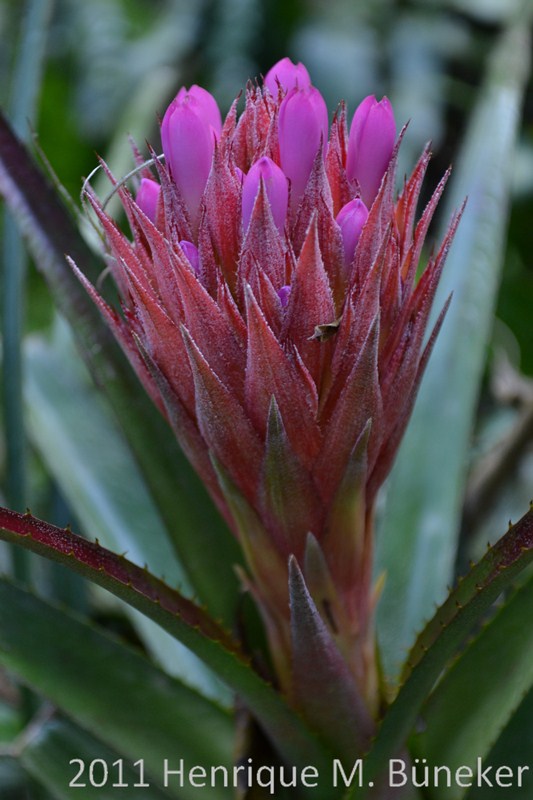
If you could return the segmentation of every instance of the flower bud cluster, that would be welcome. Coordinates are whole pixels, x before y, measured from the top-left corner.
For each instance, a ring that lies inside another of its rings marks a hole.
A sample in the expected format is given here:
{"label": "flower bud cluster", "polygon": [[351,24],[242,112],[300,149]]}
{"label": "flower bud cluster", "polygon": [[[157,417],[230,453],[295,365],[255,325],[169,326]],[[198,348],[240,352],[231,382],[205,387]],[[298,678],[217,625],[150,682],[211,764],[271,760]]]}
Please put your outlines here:
{"label": "flower bud cluster", "polygon": [[[271,68],[264,79],[264,91],[277,100],[277,162],[268,154],[259,154],[245,175],[237,165],[233,168],[242,180],[242,216],[243,232],[247,230],[260,186],[263,181],[275,225],[283,235],[290,196],[290,207],[294,212],[303,197],[318,153],[326,160],[329,135],[329,122],[326,104],[318,89],[312,85],[308,71],[303,64],[294,64],[285,57]],[[197,228],[201,203],[212,166],[214,149],[221,134],[221,116],[215,98],[203,88],[195,85],[188,89],[182,88],[165,113],[161,128],[163,151],[172,179],[179,189],[193,230]],[[374,96],[365,99],[355,111],[351,125],[346,155],[346,176],[352,187],[354,198],[341,209],[337,218],[342,234],[346,262],[351,263],[361,230],[391,158],[396,136],[396,128],[392,108],[387,97],[378,102]],[[156,182],[143,178],[136,200],[138,204],[150,219],[154,221],[159,190]]]}
{"label": "flower bud cluster", "polygon": [[283,59],[268,71],[262,87],[249,83],[241,115],[235,102],[223,123],[215,98],[199,86],[181,89],[163,116],[161,132],[164,159],[154,158],[153,173],[144,165],[135,201],[122,185],[117,187],[131,226],[131,241],[109,217],[95,197],[91,198],[110,250],[110,265],[123,302],[122,314],[108,307],[82,276],[86,286],[107,319],[149,393],[173,427],[183,449],[243,547],[251,577],[250,585],[265,619],[280,678],[290,662],[287,567],[290,555],[310,567],[304,578],[329,588],[327,599],[338,635],[351,654],[354,674],[368,659],[366,634],[372,614],[372,511],[376,494],[390,468],[408,420],[438,325],[428,339],[426,329],[432,301],[457,220],[417,282],[424,238],[444,186],[443,179],[416,225],[416,208],[430,154],[425,150],[398,200],[395,193],[396,127],[390,101],[367,96],[355,111],[349,125],[343,103],[330,123],[325,102],[303,65]]}

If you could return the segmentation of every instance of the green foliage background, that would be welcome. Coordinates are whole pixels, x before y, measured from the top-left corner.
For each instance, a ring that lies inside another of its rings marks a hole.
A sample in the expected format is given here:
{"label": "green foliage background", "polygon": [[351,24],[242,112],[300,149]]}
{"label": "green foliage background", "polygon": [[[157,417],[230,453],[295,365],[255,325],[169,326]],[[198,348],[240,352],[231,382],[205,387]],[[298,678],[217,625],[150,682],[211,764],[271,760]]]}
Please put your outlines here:
{"label": "green foliage background", "polygon": [[[131,169],[127,136],[159,146],[157,118],[182,84],[200,83],[214,93],[224,111],[249,78],[262,74],[284,54],[305,63],[332,110],[342,97],[351,111],[366,94],[389,95],[400,124],[410,119],[399,171],[408,173],[426,141],[432,139],[434,155],[426,190],[430,191],[450,163],[456,163],[473,108],[479,99],[488,59],[504,27],[528,5],[520,0],[343,0],[89,0],[0,0],[0,102],[24,140],[35,138],[67,192],[77,199],[83,177],[95,167],[97,154],[104,156],[117,176]],[[134,557],[185,587],[186,580],[165,538],[161,521],[132,465],[124,481],[124,443],[109,427],[109,411],[89,385],[40,273],[28,264],[7,212],[2,218],[3,387],[0,486],[6,504],[63,524],[68,520],[92,536],[114,536],[105,543]],[[464,491],[464,516],[457,557],[458,572],[503,532],[507,519],[522,514],[533,492],[533,86],[529,76],[516,150],[509,207],[501,205],[502,220],[510,215],[503,270],[474,429],[468,446],[469,482]],[[60,570],[0,548],[0,567],[37,586],[39,592],[84,613],[151,653],[169,670],[195,676],[195,684],[222,703],[227,697],[203,670],[153,629],[125,616],[122,609]],[[0,672],[0,797],[58,797],[57,777],[27,788],[27,775],[38,775],[49,748],[61,747],[74,736],[66,722],[42,722],[49,735],[17,761],[2,759],[2,741],[11,742],[32,715],[33,696],[21,697],[28,707],[20,717],[21,695],[11,678]],[[483,153],[496,134],[489,124],[477,132],[474,147]],[[72,482],[75,465],[87,464],[79,487]],[[85,738],[78,747],[92,753],[93,743]],[[80,434],[74,443],[68,432],[76,426]],[[445,222],[437,218],[433,240]],[[104,465],[97,460],[108,443]],[[444,412],[435,404],[435,421]],[[497,170],[489,161],[484,170]]]}

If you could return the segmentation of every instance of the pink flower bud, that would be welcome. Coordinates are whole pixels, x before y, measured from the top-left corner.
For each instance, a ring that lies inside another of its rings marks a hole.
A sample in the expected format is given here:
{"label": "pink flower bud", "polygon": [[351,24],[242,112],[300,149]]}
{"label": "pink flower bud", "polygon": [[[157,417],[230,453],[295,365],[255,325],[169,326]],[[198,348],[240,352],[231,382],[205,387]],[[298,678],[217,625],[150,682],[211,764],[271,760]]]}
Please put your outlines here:
{"label": "pink flower bud", "polygon": [[396,138],[396,126],[392,107],[387,97],[378,102],[374,96],[367,96],[355,111],[350,130],[347,157],[346,173],[349,180],[357,180],[360,186],[362,199],[369,208],[377,195],[383,177],[390,161]]}
{"label": "pink flower bud", "polygon": [[346,266],[349,267],[353,260],[356,246],[363,228],[368,216],[368,210],[362,200],[355,198],[343,206],[336,217],[336,221],[341,230],[343,240],[345,261]]}
{"label": "pink flower bud", "polygon": [[263,181],[271,209],[274,221],[279,231],[283,235],[288,205],[288,188],[287,179],[283,171],[267,156],[261,158],[253,165],[244,179],[242,197],[243,229],[247,230],[252,214],[254,205],[260,186],[261,179]]}
{"label": "pink flower bud", "polygon": [[319,91],[311,86],[304,89],[294,88],[287,94],[280,105],[279,116],[279,141],[281,166],[285,174],[291,180],[291,205],[295,205],[303,194],[317,153],[322,142],[325,154],[328,137],[328,114],[325,102]]}
{"label": "pink flower bud", "polygon": [[220,114],[216,102],[209,93],[197,86],[193,86],[190,91],[182,89],[167,109],[161,127],[161,136],[164,155],[173,178],[180,190],[193,224],[196,222],[201,199],[211,167],[215,139],[221,132]]}
{"label": "pink flower bud", "polygon": [[186,240],[179,241],[179,243],[182,250],[184,254],[190,263],[195,273],[198,273],[199,267],[199,256],[197,247],[191,242]]}
{"label": "pink flower bud", "polygon": [[151,221],[155,223],[157,206],[161,186],[154,180],[143,178],[141,182],[135,198],[138,206]]}
{"label": "pink flower bud", "polygon": [[311,82],[308,70],[300,61],[296,66],[287,56],[279,61],[269,70],[264,79],[264,84],[275,98],[278,96],[278,91],[279,85],[286,92],[290,91],[294,88],[305,89],[311,87]]}
{"label": "pink flower bud", "polygon": [[175,99],[179,102],[185,102],[187,97],[193,98],[197,103],[198,111],[206,123],[212,126],[218,136],[220,136],[222,126],[221,115],[218,105],[214,97],[205,89],[197,85],[192,85],[188,91],[185,87],[181,87]]}

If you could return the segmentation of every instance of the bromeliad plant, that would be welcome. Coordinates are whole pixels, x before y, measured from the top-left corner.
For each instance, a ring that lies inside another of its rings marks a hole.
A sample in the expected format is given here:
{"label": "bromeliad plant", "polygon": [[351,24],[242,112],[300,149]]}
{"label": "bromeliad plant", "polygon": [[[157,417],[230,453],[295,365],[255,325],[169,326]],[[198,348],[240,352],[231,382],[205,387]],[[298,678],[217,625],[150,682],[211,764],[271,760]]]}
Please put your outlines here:
{"label": "bromeliad plant", "polygon": [[[427,147],[397,198],[396,167],[401,140],[388,99],[365,98],[348,126],[342,103],[330,125],[325,103],[304,66],[283,59],[268,72],[262,85],[249,84],[241,116],[235,102],[223,123],[215,98],[198,86],[180,90],[161,121],[162,154],[145,163],[136,149],[138,185],[134,195],[103,166],[126,213],[129,230],[125,234],[87,184],[84,191],[104,240],[108,266],[120,295],[120,308],[101,297],[88,276],[84,248],[48,229],[47,251],[64,251],[87,296],[72,281],[72,275],[45,264],[61,296],[64,281],[93,328],[84,337],[102,336],[95,358],[114,371],[109,383],[125,381],[121,358],[86,302],[91,297],[239,544],[237,570],[241,591],[250,594],[262,620],[263,640],[257,618],[235,611],[218,621],[215,586],[232,583],[233,546],[226,541],[200,545],[192,575],[205,572],[196,587],[208,610],[120,556],[30,516],[1,510],[2,537],[57,560],[102,585],[158,623],[192,651],[234,692],[249,735],[236,737],[243,775],[232,772],[221,709],[181,686],[188,715],[206,714],[205,743],[186,752],[195,764],[226,766],[228,781],[206,778],[205,796],[230,797],[237,788],[248,796],[380,797],[464,796],[451,777],[448,796],[410,758],[457,766],[448,750],[437,748],[445,718],[439,711],[455,676],[444,669],[499,594],[532,558],[533,521],[528,513],[468,575],[424,629],[406,661],[401,688],[392,688],[381,671],[375,612],[383,579],[373,577],[376,497],[391,468],[449,300],[429,325],[434,296],[461,214],[454,214],[441,244],[420,274],[425,238],[448,176],[443,177],[417,221],[417,207],[430,155]],[[4,168],[0,189],[25,218],[30,237],[63,219],[55,203],[35,211],[30,189],[16,190],[15,178],[38,179],[5,126],[0,143],[5,163],[10,152],[18,168]],[[1,631],[2,660],[61,705],[61,692],[35,680],[13,632]],[[136,755],[130,740],[121,750],[119,728],[100,734],[98,716],[75,704],[67,709],[84,727],[126,756]],[[459,671],[491,632],[515,625],[525,587],[459,660]],[[160,468],[150,464],[137,437],[138,456],[151,478],[155,496],[162,497],[161,482],[173,486],[172,460],[162,451]],[[150,739],[165,743],[156,719],[136,736],[137,759],[149,751],[153,784],[162,783]],[[151,413],[120,402],[113,387],[110,397],[129,427],[146,424],[154,437],[160,430]],[[164,796],[192,797],[202,793],[187,779],[180,786],[164,785]],[[214,569],[204,545],[226,554]],[[9,586],[5,596],[22,607],[21,591]],[[533,677],[524,669],[517,687],[526,692]],[[424,734],[413,735],[421,709],[426,723]],[[498,718],[503,725],[513,711],[510,698]],[[399,771],[393,781],[388,768],[394,759]],[[162,510],[171,519],[171,501]]]}
{"label": "bromeliad plant", "polygon": [[[161,127],[165,164],[156,161],[160,184],[145,174],[135,201],[123,186],[117,187],[134,236],[131,243],[89,193],[110,250],[110,267],[122,297],[123,317],[102,301],[78,270],[79,277],[103,313],[144,384],[173,427],[179,442],[242,546],[249,573],[241,578],[257,602],[268,636],[276,680],[306,714],[302,689],[313,644],[300,640],[301,614],[312,614],[350,700],[342,699],[335,714],[347,714],[347,736],[356,748],[368,739],[380,701],[372,624],[374,601],[372,579],[373,508],[377,491],[388,472],[407,420],[436,329],[424,347],[423,340],[432,299],[457,220],[416,286],[415,278],[425,235],[445,181],[439,186],[415,230],[416,205],[430,153],[425,151],[396,206],[393,199],[396,157],[394,118],[388,100],[369,97],[358,107],[347,136],[344,108],[339,111],[329,136],[325,102],[302,66],[284,60],[267,74],[264,88],[248,87],[245,109],[238,122],[234,105],[222,128],[216,100],[202,88],[182,89],[167,111]],[[323,716],[320,706],[307,714]]]}

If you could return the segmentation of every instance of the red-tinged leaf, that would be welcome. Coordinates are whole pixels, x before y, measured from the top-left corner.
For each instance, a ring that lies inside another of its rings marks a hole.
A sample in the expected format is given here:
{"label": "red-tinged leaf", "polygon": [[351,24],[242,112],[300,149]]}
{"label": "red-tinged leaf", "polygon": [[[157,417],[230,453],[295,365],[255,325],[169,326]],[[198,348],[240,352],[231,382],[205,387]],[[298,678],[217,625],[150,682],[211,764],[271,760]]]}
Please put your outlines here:
{"label": "red-tinged leaf", "polygon": [[147,291],[154,292],[150,279],[149,274],[142,263],[137,252],[131,242],[127,239],[114,221],[105,213],[99,201],[92,192],[88,191],[86,196],[98,218],[105,234],[107,244],[111,253],[110,266],[114,279],[125,302],[129,304],[129,280],[124,268],[124,264],[128,265],[130,273],[135,274],[137,280]]}
{"label": "red-tinged leaf", "polygon": [[401,252],[403,261],[410,246],[412,241],[414,225],[418,201],[429,162],[431,158],[430,143],[427,143],[409,179],[405,181],[404,189],[397,201],[394,216],[398,233]]}
{"label": "red-tinged leaf", "polygon": [[245,347],[246,346],[247,332],[246,324],[227,285],[221,281],[217,288],[217,304],[225,318],[231,329],[233,337]]}
{"label": "red-tinged leaf", "polygon": [[276,226],[273,217],[264,182],[262,180],[254,205],[249,225],[244,240],[239,269],[241,286],[246,282],[253,286],[257,279],[257,271],[264,270],[274,287],[281,288],[285,283],[285,253],[286,249],[283,239]]}
{"label": "red-tinged leaf", "polygon": [[271,99],[263,95],[259,88],[249,83],[246,89],[246,103],[245,108],[238,122],[232,146],[237,166],[246,173],[255,160],[262,156],[263,145],[270,129],[274,105]]}
{"label": "red-tinged leaf", "polygon": [[295,254],[299,255],[306,239],[310,227],[316,217],[318,223],[319,241],[322,245],[320,233],[324,227],[323,217],[328,217],[331,221],[333,206],[331,191],[325,169],[323,153],[323,145],[321,145],[316,155],[304,193],[297,208],[295,221],[291,233],[291,240]]}
{"label": "red-tinged leaf", "polygon": [[341,103],[332,123],[326,159],[326,171],[331,191],[333,214],[336,217],[342,207],[352,199],[352,195],[346,175],[345,169],[346,155],[346,144],[348,136],[346,121],[346,109],[344,103]]}
{"label": "red-tinged leaf", "polygon": [[384,267],[381,284],[381,299],[380,306],[382,310],[381,320],[382,328],[382,343],[386,338],[387,332],[392,328],[397,317],[401,310],[402,296],[402,287],[400,275],[400,250],[396,234],[391,229],[391,235],[388,242],[387,253],[385,258]]}
{"label": "red-tinged leaf", "polygon": [[153,149],[148,145],[149,152],[153,160],[160,180],[164,223],[164,235],[176,250],[180,240],[192,241],[192,229],[185,204],[178,187],[171,177],[168,167],[162,163]]}
{"label": "red-tinged leaf", "polygon": [[307,470],[302,465],[296,456],[288,438],[280,411],[273,394],[271,401],[267,427],[264,459],[262,464],[259,499],[262,518],[276,543],[277,549],[287,557],[292,554],[302,561],[307,533],[313,531],[318,535],[323,523],[323,509],[318,500],[316,489]]}
{"label": "red-tinged leaf", "polygon": [[129,273],[128,265],[124,265],[125,271],[129,278],[135,314],[139,321],[139,335],[145,348],[171,384],[179,394],[181,400],[190,413],[194,414],[195,402],[194,393],[192,389],[193,380],[188,357],[178,325],[170,318],[158,300],[137,281],[136,275]]}
{"label": "red-tinged leaf", "polygon": [[158,395],[159,405],[163,404],[163,410],[184,453],[208,489],[218,509],[230,527],[233,521],[220,492],[219,483],[214,471],[207,447],[196,422],[191,416],[170,384],[155,362],[145,349],[138,338],[136,343],[144,364],[154,382]]}
{"label": "red-tinged leaf", "polygon": [[328,566],[335,581],[335,585],[343,595],[345,609],[351,619],[358,622],[365,618],[362,613],[361,605],[368,602],[368,584],[372,562],[371,554],[372,542],[366,540],[366,514],[367,510],[365,494],[368,475],[367,468],[367,455],[371,426],[370,420],[363,429],[350,454],[347,466],[332,504],[321,541],[322,548],[327,555]]}
{"label": "red-tinged leaf", "polygon": [[204,222],[206,212],[205,207],[201,209],[201,219],[198,232],[199,274],[199,278],[202,284],[212,297],[216,297],[219,284],[223,282],[220,278],[220,272],[219,267],[216,261],[215,254],[209,231],[207,226]]}
{"label": "red-tinged leaf", "polygon": [[[98,545],[35,518],[0,508],[0,538],[18,544],[40,555],[59,562],[116,595],[157,623],[199,657],[234,691],[242,698],[282,757],[298,765],[313,763],[325,770],[330,764],[331,757],[295,714],[287,706],[281,695],[259,677],[241,651],[238,643],[201,608],[144,570]],[[332,792],[326,792],[328,800],[332,798]]]}
{"label": "red-tinged leaf", "polygon": [[235,654],[240,654],[240,646],[202,609],[144,569],[99,545],[74,534],[69,530],[61,529],[34,517],[30,513],[22,514],[0,507],[0,528],[4,530],[3,538],[24,546],[41,555],[57,560],[120,596],[138,595],[140,604],[144,600],[159,607],[164,614],[176,616],[185,624],[195,629],[204,636],[218,641]]}
{"label": "red-tinged leaf", "polygon": [[232,103],[223,124],[218,144],[222,151],[226,156],[230,155],[232,147],[232,141],[236,127],[238,113],[237,108],[240,98],[240,94]]}
{"label": "red-tinged leaf", "polygon": [[423,247],[428,229],[447,182],[451,172],[451,167],[446,172],[436,188],[430,200],[424,210],[415,230],[414,239],[410,248],[405,254],[401,270],[405,291],[409,292],[414,282]]}
{"label": "red-tinged leaf", "polygon": [[[389,473],[411,415],[425,369],[436,339],[448,310],[451,300],[450,296],[440,314],[418,363],[416,374],[409,387],[406,395],[396,409],[395,417],[387,410],[383,412],[388,424],[388,430],[383,440],[383,444],[368,483],[368,499],[373,498]],[[394,398],[390,399],[394,404]],[[391,411],[395,407],[391,405]]]}
{"label": "red-tinged leaf", "polygon": [[142,211],[127,193],[122,199],[123,205],[129,207],[129,214],[130,224],[136,240],[136,250],[146,253],[146,270],[156,290],[161,303],[168,311],[171,318],[181,318],[183,314],[183,305],[180,298],[177,281],[177,276],[182,272],[192,272],[192,266],[180,247],[173,249],[168,241],[161,232]]}
{"label": "red-tinged leaf", "polygon": [[211,368],[187,329],[182,325],[182,333],[187,350],[194,379],[196,406],[196,412],[199,428],[209,448],[217,459],[229,473],[238,488],[253,505],[255,501],[259,476],[257,466],[262,462],[263,446],[249,419],[233,393],[223,385]]}
{"label": "red-tinged leaf", "polygon": [[293,692],[295,704],[300,708],[305,717],[327,743],[334,747],[344,761],[348,763],[367,748],[373,733],[373,724],[368,711],[356,687],[354,679],[336,646],[309,593],[296,559],[292,556],[289,562],[289,582],[293,668]]}
{"label": "red-tinged leaf", "polygon": [[234,393],[240,403],[244,402],[244,372],[246,361],[246,354],[243,339],[235,336],[233,327],[215,301],[208,293],[191,270],[182,270],[175,276],[180,291],[183,308],[183,323],[197,344],[207,362],[220,380]]}
{"label": "red-tinged leaf", "polygon": [[381,396],[378,378],[378,361],[379,317],[376,317],[358,358],[339,397],[334,414],[323,420],[322,426],[324,441],[314,469],[314,478],[325,504],[329,504],[332,500],[345,472],[353,445],[358,439],[370,419],[372,419],[373,430],[370,440],[370,450],[374,449],[382,421]]}
{"label": "red-tinged leaf", "polygon": [[464,209],[464,203],[462,208],[453,216],[446,235],[435,258],[428,265],[424,271],[414,291],[407,299],[383,347],[381,367],[383,375],[390,379],[394,373],[394,369],[390,365],[394,357],[398,361],[397,351],[404,334],[405,329],[410,322],[422,315],[424,320],[418,320],[417,327],[419,331],[425,328],[435,293],[447,256]]}
{"label": "red-tinged leaf", "polygon": [[282,348],[269,327],[250,289],[246,287],[246,296],[248,323],[248,345],[246,375],[246,404],[247,410],[257,430],[264,436],[266,431],[272,395],[275,397],[286,427],[288,438],[295,453],[302,461],[304,465],[310,468],[319,450],[321,437],[315,416],[316,408],[307,386],[301,377],[300,372]]}
{"label": "red-tinged leaf", "polygon": [[[347,298],[338,330],[333,340],[335,349],[333,354],[330,372],[327,378],[328,384],[324,384],[321,390],[321,402],[320,421],[327,419],[334,413],[339,396],[346,384],[350,374],[380,310],[381,285],[383,272],[386,267],[391,230],[389,226],[373,263],[365,276],[363,285],[354,289]],[[382,335],[380,333],[380,348]]]}
{"label": "red-tinged leaf", "polygon": [[241,244],[241,198],[242,188],[240,180],[231,168],[221,149],[215,144],[212,167],[204,193],[202,202],[205,209],[205,214],[202,219],[202,224],[206,224],[209,231],[216,260],[220,267],[230,288],[234,291],[236,284],[236,270]]}
{"label": "red-tinged leaf", "polygon": [[99,311],[122,348],[150,397],[160,411],[164,413],[164,407],[151,375],[140,355],[131,330],[115,310],[106,303],[71,259],[67,256],[67,260],[71,266],[74,273]]}
{"label": "red-tinged leaf", "polygon": [[[279,295],[275,290],[268,275],[259,268],[252,272],[252,280],[249,284],[253,294],[256,299],[261,310],[264,315],[268,325],[278,340],[280,336],[284,317],[283,309]],[[287,279],[284,285],[288,285]]]}
{"label": "red-tinged leaf", "polygon": [[319,381],[328,352],[332,346],[331,341],[322,342],[313,337],[317,326],[334,322],[336,312],[328,277],[325,271],[318,240],[317,219],[315,217],[310,227],[297,262],[288,305],[286,309],[286,319],[282,337],[283,342],[292,342],[296,347],[318,388]]}

